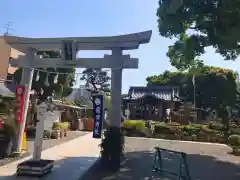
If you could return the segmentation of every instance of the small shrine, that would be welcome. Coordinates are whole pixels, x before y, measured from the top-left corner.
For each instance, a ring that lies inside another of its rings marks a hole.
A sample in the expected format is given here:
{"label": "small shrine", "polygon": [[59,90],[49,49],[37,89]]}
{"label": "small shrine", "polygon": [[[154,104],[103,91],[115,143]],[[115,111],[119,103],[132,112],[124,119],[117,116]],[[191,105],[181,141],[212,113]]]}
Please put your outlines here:
{"label": "small shrine", "polygon": [[157,85],[159,86],[134,87],[130,87],[128,94],[128,96],[123,98],[122,101],[124,112],[126,112],[126,109],[129,110],[129,118],[135,120],[139,119],[146,120],[163,120],[165,117],[165,113],[167,108],[174,109],[177,104],[177,107],[180,102],[179,98],[179,88],[177,87],[165,86]]}

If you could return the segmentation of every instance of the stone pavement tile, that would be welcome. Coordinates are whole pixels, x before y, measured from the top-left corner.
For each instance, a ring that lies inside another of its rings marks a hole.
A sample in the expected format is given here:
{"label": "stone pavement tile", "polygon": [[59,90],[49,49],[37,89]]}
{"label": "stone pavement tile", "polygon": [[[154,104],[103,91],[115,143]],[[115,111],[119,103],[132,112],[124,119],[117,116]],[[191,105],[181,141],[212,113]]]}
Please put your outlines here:
{"label": "stone pavement tile", "polygon": [[[67,180],[65,179],[72,180],[79,179],[79,177],[95,163],[99,156],[100,151],[99,146],[101,140],[92,138],[92,132],[86,135],[67,142],[46,150],[42,151],[42,159],[48,159],[55,160],[55,165],[51,173],[45,177],[40,178],[46,180]],[[0,180],[12,180],[16,179],[15,175],[17,165],[22,162],[31,158],[31,156],[14,162],[10,164],[0,167]],[[17,179],[29,180],[25,177],[18,177]],[[40,179],[38,178],[28,178],[30,179]]]}

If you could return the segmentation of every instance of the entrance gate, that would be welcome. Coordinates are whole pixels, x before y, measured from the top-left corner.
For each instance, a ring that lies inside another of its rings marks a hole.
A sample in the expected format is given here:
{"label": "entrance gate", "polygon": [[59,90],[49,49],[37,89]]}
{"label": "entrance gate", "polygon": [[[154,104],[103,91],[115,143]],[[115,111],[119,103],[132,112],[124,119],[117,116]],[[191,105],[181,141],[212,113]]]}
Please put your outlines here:
{"label": "entrance gate", "polygon": [[[21,140],[23,136],[29,100],[30,90],[31,90],[34,68],[107,68],[111,68],[111,99],[110,124],[111,126],[120,127],[121,121],[121,101],[122,79],[122,69],[134,69],[138,68],[138,58],[131,58],[130,55],[123,55],[123,50],[131,50],[138,49],[140,44],[148,43],[150,40],[152,32],[150,31],[146,31],[144,32],[136,33],[132,34],[108,37],[80,37],[58,38],[29,38],[9,36],[5,36],[5,41],[12,47],[24,53],[26,56],[20,56],[16,59],[11,59],[10,62],[11,66],[24,68],[23,69],[21,84],[26,85],[26,89],[24,110],[19,139]],[[112,50],[112,55],[106,55],[102,58],[76,58],[77,52],[83,50]],[[42,58],[36,55],[37,51],[45,51],[58,50],[61,54],[61,58]],[[21,148],[21,141],[19,141],[18,150],[19,152]]]}

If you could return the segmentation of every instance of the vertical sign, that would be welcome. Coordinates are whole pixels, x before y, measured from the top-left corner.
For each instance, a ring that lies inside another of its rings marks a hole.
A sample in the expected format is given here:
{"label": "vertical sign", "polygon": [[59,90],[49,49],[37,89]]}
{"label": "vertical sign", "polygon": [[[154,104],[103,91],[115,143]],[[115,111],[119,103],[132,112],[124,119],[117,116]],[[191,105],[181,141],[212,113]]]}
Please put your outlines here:
{"label": "vertical sign", "polygon": [[22,123],[23,110],[24,104],[24,99],[25,87],[23,86],[17,86],[16,89],[16,119],[19,125]]}
{"label": "vertical sign", "polygon": [[93,134],[93,138],[101,138],[102,131],[103,111],[103,95],[93,95],[93,117],[94,121]]}

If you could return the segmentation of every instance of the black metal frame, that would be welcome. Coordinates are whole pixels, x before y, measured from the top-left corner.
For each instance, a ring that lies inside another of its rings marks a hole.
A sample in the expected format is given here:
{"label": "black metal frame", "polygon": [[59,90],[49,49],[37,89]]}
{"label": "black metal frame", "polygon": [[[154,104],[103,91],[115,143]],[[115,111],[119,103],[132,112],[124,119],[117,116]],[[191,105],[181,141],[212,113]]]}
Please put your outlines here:
{"label": "black metal frame", "polygon": [[[191,178],[190,174],[186,157],[186,153],[175,151],[170,150],[157,147],[155,147],[155,152],[153,166],[153,172],[160,172],[161,177],[163,174],[163,172],[169,173],[173,175],[178,176],[178,179],[180,180],[182,179],[187,180],[191,180]],[[179,173],[172,172],[163,168],[163,164],[162,151],[164,151],[175,154],[179,154],[180,156],[180,162]],[[183,172],[183,166],[184,168],[184,175]],[[158,168],[157,166],[157,162],[159,166]]]}

